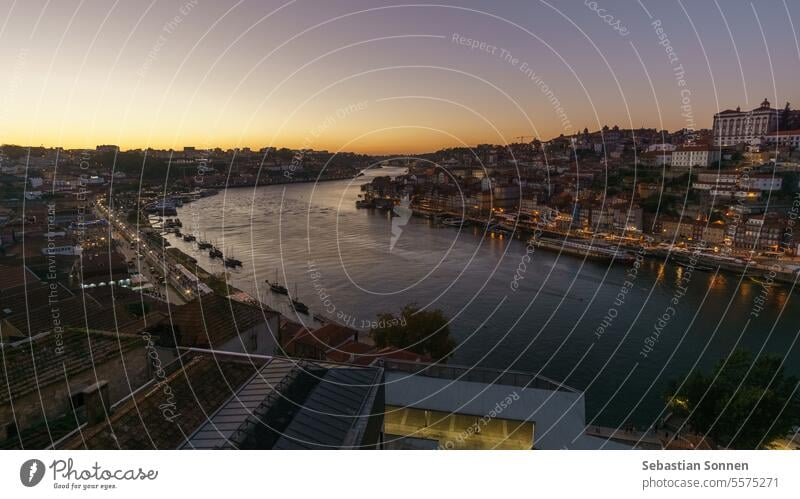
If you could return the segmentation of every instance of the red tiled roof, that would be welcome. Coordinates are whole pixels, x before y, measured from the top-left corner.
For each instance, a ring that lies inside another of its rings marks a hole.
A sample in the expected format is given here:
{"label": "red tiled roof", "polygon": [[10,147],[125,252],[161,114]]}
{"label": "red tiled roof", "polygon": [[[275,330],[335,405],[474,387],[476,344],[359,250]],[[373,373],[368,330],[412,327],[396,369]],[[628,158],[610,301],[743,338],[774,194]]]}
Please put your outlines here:
{"label": "red tiled roof", "polygon": [[305,329],[302,330],[288,341],[286,347],[289,351],[295,344],[300,343],[311,346],[321,347],[325,350],[336,347],[351,338],[357,338],[357,331],[353,329],[337,324],[331,323],[312,331]]}
{"label": "red tiled roof", "polygon": [[17,401],[22,397],[51,385],[64,383],[65,379],[93,369],[106,362],[121,359],[126,351],[136,348],[144,348],[144,343],[139,336],[92,331],[84,332],[66,329],[61,335],[49,334],[17,344],[5,346],[0,372],[0,403],[7,403]]}
{"label": "red tiled roof", "polygon": [[[13,314],[5,318],[5,325],[12,326],[7,330],[0,330],[1,336],[16,336],[14,329],[22,336],[32,336],[52,330],[56,326],[103,331],[114,331],[130,333],[138,332],[144,329],[145,321],[129,309],[130,305],[144,302],[149,314],[156,312],[166,312],[167,308],[160,302],[120,287],[114,292],[119,294],[119,301],[115,295],[98,295],[99,300],[89,293],[83,293],[77,296],[73,295],[57,301],[42,301],[23,303],[15,308]],[[53,313],[57,313],[57,322],[54,321]]]}
{"label": "red tiled roof", "polygon": [[12,266],[6,265],[0,265],[0,292],[21,286],[39,281],[39,279],[24,266],[21,264]]}
{"label": "red tiled roof", "polygon": [[305,329],[301,324],[291,321],[287,319],[282,319],[280,323],[281,335],[286,343],[300,332]]}
{"label": "red tiled roof", "polygon": [[198,347],[215,347],[240,334],[266,321],[278,313],[266,307],[262,308],[246,304],[213,294],[209,294],[194,300],[184,305],[173,308],[171,316],[163,322],[180,333],[180,342],[181,346]]}
{"label": "red tiled roof", "polygon": [[[86,429],[59,447],[69,449],[174,449],[232,396],[240,386],[254,375],[259,367],[247,362],[239,362],[200,356],[191,360],[180,369],[159,383],[152,383],[150,388],[139,393],[116,409],[109,420]],[[178,416],[171,419],[164,416],[163,407],[172,404]]]}

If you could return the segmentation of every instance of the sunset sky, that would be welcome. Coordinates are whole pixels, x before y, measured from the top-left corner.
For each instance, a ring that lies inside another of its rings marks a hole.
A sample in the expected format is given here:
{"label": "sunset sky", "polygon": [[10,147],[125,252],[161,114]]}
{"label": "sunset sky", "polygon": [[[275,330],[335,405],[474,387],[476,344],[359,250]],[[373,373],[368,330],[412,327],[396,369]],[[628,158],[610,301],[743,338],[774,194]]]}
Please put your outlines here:
{"label": "sunset sky", "polygon": [[[281,146],[380,153],[412,153],[459,145],[514,142],[517,136],[549,137],[607,125],[677,129],[685,126],[708,127],[717,109],[755,107],[766,96],[776,108],[790,101],[800,108],[800,50],[795,29],[800,29],[800,3],[781,1],[611,1],[451,1],[449,6],[405,6],[382,0],[213,1],[209,0],[15,1],[0,0],[0,99],[0,143],[73,147],[110,143],[124,148],[247,147]],[[486,44],[483,51],[454,41],[454,33]],[[670,44],[660,41],[652,23],[659,21]],[[681,88],[676,67],[684,68]],[[665,47],[671,47],[675,55],[670,62]]]}

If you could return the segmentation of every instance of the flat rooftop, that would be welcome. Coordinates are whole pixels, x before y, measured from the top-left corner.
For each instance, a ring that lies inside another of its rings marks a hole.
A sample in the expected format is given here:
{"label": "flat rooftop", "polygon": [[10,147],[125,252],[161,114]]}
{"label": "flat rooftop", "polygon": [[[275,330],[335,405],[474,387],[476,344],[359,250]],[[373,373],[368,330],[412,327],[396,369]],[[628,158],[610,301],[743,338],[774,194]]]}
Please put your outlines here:
{"label": "flat rooftop", "polygon": [[583,392],[546,378],[530,374],[480,368],[476,369],[459,366],[428,366],[387,360],[384,364],[385,372],[385,401],[388,413],[390,407],[412,408],[451,414],[467,415],[482,418],[509,420],[534,423],[533,448],[538,449],[592,449],[601,448],[616,449],[629,447],[585,434],[586,428],[585,402]]}

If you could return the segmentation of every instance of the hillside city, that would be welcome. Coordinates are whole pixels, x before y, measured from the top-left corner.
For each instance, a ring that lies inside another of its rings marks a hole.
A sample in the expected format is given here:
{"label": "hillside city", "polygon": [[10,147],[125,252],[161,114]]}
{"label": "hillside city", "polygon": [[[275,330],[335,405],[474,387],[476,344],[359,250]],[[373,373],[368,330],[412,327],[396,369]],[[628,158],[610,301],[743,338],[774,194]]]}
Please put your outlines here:
{"label": "hillside city", "polygon": [[[357,179],[364,171],[403,166],[402,174],[379,176],[361,186],[357,208],[394,212],[406,205],[414,215],[452,226],[477,225],[493,238],[518,238],[545,249],[629,266],[640,257],[668,257],[690,271],[712,268],[752,277],[765,295],[778,282],[795,283],[800,275],[800,232],[794,228],[800,211],[800,110],[774,106],[766,99],[756,109],[727,109],[714,115],[711,130],[625,129],[615,126],[542,140],[523,136],[508,144],[444,149],[408,158],[283,148],[242,149],[124,150],[105,144],[89,150],[5,145],[0,148],[0,332],[6,368],[0,375],[0,385],[10,387],[0,395],[0,447],[9,449],[212,448],[288,449],[293,448],[713,448],[715,444],[666,419],[658,428],[608,428],[587,424],[582,392],[553,380],[528,373],[461,367],[404,345],[379,342],[368,332],[325,316],[312,328],[265,305],[169,242],[176,236],[223,262],[225,270],[248,265],[177,218],[179,207],[233,188]],[[306,314],[309,307],[276,281],[271,290],[290,295],[295,313]],[[461,384],[463,401],[435,396],[444,385]],[[341,413],[329,414],[315,410],[332,403]],[[533,423],[536,404],[550,408]],[[260,419],[261,424],[239,411],[243,404]]]}

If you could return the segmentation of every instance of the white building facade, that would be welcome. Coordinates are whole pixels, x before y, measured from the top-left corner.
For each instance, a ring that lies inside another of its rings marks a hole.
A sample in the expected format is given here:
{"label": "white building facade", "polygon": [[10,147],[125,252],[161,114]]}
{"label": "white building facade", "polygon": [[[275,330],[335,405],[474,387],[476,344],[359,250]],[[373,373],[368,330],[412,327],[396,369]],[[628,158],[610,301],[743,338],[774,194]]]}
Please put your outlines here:
{"label": "white building facade", "polygon": [[766,145],[783,147],[800,148],[800,129],[798,130],[776,131],[767,134],[764,138],[764,142]]}
{"label": "white building facade", "polygon": [[750,111],[741,111],[740,107],[735,110],[726,110],[714,115],[713,131],[714,135],[714,147],[734,146],[743,143],[748,144],[760,143],[762,138],[777,129],[780,111],[771,107],[768,100],[764,99],[760,106]]}
{"label": "white building facade", "polygon": [[707,167],[720,161],[720,151],[706,146],[688,146],[679,148],[672,152],[671,165],[674,168]]}

